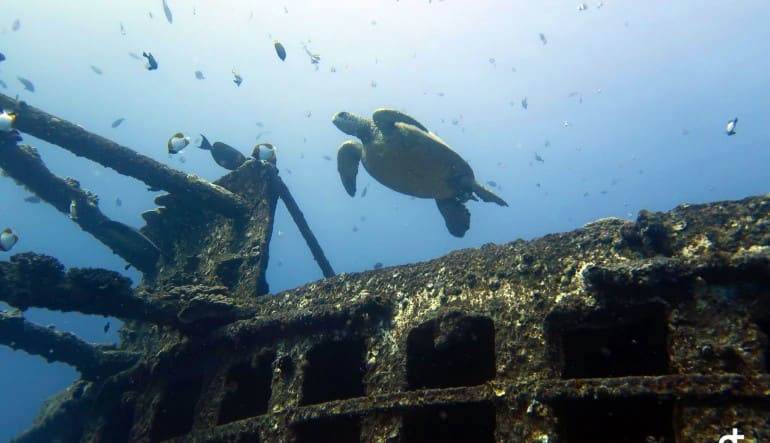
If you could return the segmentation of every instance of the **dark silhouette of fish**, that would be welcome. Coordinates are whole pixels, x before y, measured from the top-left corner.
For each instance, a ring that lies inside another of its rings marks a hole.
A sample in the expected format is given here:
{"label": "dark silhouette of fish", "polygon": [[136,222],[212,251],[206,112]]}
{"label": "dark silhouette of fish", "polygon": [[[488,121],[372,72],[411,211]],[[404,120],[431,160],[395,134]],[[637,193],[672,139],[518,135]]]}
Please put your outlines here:
{"label": "dark silhouette of fish", "polygon": [[368,186],[365,186],[361,194],[361,198],[364,198],[366,196],[368,188]]}
{"label": "dark silhouette of fish", "polygon": [[18,80],[23,84],[24,88],[25,89],[31,92],[35,92],[35,87],[33,83],[29,80],[23,77],[17,77]]}
{"label": "dark silhouette of fish", "polygon": [[38,197],[33,195],[32,196],[28,196],[24,198],[24,201],[30,203],[40,203],[41,201],[42,200]]}
{"label": "dark silhouette of fish", "polygon": [[539,162],[544,162],[544,159],[537,153],[535,153],[534,156],[535,156],[535,160]]}
{"label": "dark silhouette of fish", "polygon": [[104,324],[103,329],[104,333],[107,333],[110,329],[110,322],[108,321]]}
{"label": "dark silhouette of fish", "polygon": [[286,56],[286,51],[284,47],[280,41],[275,39],[274,43],[274,47],[277,54],[279,58],[283,61],[285,60]]}
{"label": "dark silhouette of fish", "polygon": [[168,5],[166,0],[163,0],[163,5],[164,13],[169,24],[173,24],[173,18],[172,13]]}
{"label": "dark silhouette of fish", "polygon": [[205,75],[201,72],[203,71],[197,70],[199,71],[195,71],[195,78],[201,80],[205,79]]}
{"label": "dark silhouette of fish", "polygon": [[0,53],[0,62],[6,60],[6,58],[4,54],[2,53]]}
{"label": "dark silhouette of fish", "polygon": [[112,128],[116,128],[122,124],[124,122],[125,118],[119,118],[115,120],[111,125]]}
{"label": "dark silhouette of fish", "polygon": [[16,19],[13,23],[11,28],[14,32],[19,30],[20,28],[20,20],[18,19]]}
{"label": "dark silhouette of fish", "polygon": [[147,58],[146,69],[151,70],[156,70],[158,69],[158,65],[157,61],[153,55],[152,54],[152,53],[147,52],[143,52],[143,57]]}
{"label": "dark silhouette of fish", "polygon": [[545,35],[543,33],[539,33],[539,37],[543,45],[545,45],[547,44],[547,40]]}
{"label": "dark silhouette of fish", "polygon": [[103,73],[103,71],[99,68],[93,65],[90,65],[91,70],[96,74],[98,75],[102,75]]}
{"label": "dark silhouette of fish", "polygon": [[7,84],[4,81],[0,80],[0,86],[2,86],[2,88],[7,88]]}
{"label": "dark silhouette of fish", "polygon": [[229,170],[234,170],[241,166],[246,161],[246,157],[238,150],[222,142],[215,142],[212,146],[206,137],[201,134],[201,143],[198,147],[205,150],[209,150],[216,163],[221,166]]}

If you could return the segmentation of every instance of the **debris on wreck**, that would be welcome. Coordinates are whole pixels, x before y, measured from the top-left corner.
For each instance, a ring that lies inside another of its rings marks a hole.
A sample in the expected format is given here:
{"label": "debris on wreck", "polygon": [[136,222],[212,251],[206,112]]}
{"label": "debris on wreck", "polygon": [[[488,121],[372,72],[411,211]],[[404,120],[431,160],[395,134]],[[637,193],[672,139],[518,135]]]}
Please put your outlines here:
{"label": "debris on wreck", "polygon": [[[330,266],[325,279],[272,296],[254,297],[268,292],[264,275],[275,206],[279,197],[298,211],[272,166],[252,159],[211,185],[197,179],[192,186],[209,187],[206,211],[195,211],[177,173],[160,164],[144,182],[170,191],[155,200],[162,207],[144,214],[147,225],[139,230],[160,252],[153,262],[149,251],[132,258],[145,270],[143,283],[133,290],[126,278],[108,270],[66,268],[54,258],[31,253],[17,254],[0,264],[0,300],[19,310],[35,307],[113,316],[125,321],[119,345],[103,348],[27,322],[19,312],[0,314],[0,344],[74,366],[83,377],[48,403],[34,425],[14,441],[115,442],[196,441],[391,442],[460,441],[488,442],[613,441],[620,434],[630,441],[716,441],[734,428],[755,441],[770,441],[770,341],[770,195],[740,201],[684,206],[665,213],[641,212],[636,220],[603,219],[576,230],[532,240],[457,251],[427,262],[334,276]],[[67,125],[36,133],[36,127],[49,128],[50,119],[35,120],[30,107],[10,106],[0,96],[0,106],[17,111],[19,131],[78,148],[96,158],[108,157],[98,146],[116,146]],[[34,182],[19,181],[56,208],[76,198],[79,206],[95,206],[77,218],[98,236],[100,214],[93,198],[73,183],[58,183],[56,194],[37,193]],[[41,179],[50,180],[39,158],[15,142],[2,142],[0,165],[15,178],[21,176],[6,159],[8,155],[23,156]],[[124,147],[118,166],[125,175],[139,174],[135,161],[147,161]],[[99,238],[108,246],[131,233]]]}

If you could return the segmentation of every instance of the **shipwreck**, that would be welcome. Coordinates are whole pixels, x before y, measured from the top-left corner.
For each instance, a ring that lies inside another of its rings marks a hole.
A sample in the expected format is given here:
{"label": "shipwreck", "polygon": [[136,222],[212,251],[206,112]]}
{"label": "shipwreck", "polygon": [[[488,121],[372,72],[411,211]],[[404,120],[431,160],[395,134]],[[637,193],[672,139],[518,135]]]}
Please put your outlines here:
{"label": "shipwreck", "polygon": [[[16,113],[15,129],[69,150],[168,193],[157,198],[158,209],[142,214],[146,224],[139,231],[108,218],[99,209],[97,197],[72,179],[53,176],[33,147],[23,145],[17,133],[0,133],[0,168],[40,198],[66,214],[73,203],[79,210],[72,220],[144,274],[136,289],[125,276],[103,269],[68,269],[53,257],[24,252],[0,263],[0,299],[17,310],[0,313],[0,344],[76,368],[82,377],[43,405],[37,421],[14,442],[391,442],[715,442],[737,428],[748,443],[770,440],[770,195],[702,205],[682,205],[666,213],[641,212],[636,220],[601,219],[571,232],[460,251],[426,262],[337,276],[273,164],[251,159],[213,184],[182,173],[22,102],[0,95],[0,107]],[[272,295],[265,278],[274,213],[279,198],[287,205],[326,279]],[[29,307],[112,316],[125,321],[118,346],[99,346],[27,321],[22,312]]]}

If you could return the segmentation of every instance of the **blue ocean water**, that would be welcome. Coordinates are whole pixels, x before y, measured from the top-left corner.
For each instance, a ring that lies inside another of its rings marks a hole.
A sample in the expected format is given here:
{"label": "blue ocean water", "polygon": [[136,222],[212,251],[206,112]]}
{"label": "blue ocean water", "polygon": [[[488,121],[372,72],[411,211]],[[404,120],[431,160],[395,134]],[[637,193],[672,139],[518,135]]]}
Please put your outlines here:
{"label": "blue ocean water", "polygon": [[[175,156],[168,156],[165,143],[175,131],[225,142],[248,154],[258,141],[277,145],[279,168],[337,273],[361,271],[381,262],[386,266],[434,258],[451,250],[575,229],[590,220],[609,216],[633,218],[640,209],[667,210],[678,204],[740,198],[769,191],[770,151],[770,87],[770,2],[755,0],[739,2],[590,1],[581,12],[576,1],[554,0],[527,2],[437,0],[228,1],[167,0],[174,22],[166,20],[161,0],[131,1],[78,0],[77,4],[37,0],[14,2],[0,1],[0,51],[7,58],[0,63],[0,90],[185,172],[213,180],[228,172],[214,163],[208,153],[191,146]],[[394,193],[360,170],[357,187],[368,195],[350,198],[341,186],[335,163],[337,146],[349,138],[331,124],[331,116],[342,109],[368,117],[377,107],[391,107],[407,112],[452,145],[472,166],[479,182],[493,181],[509,207],[470,201],[471,228],[463,238],[450,237],[433,202]],[[124,270],[124,262],[50,206],[24,202],[29,193],[8,179],[0,179],[0,226],[13,228],[21,239],[11,252],[0,252],[0,260],[24,251],[51,254],[70,267],[106,267],[139,281],[138,273]],[[67,386],[77,375],[72,369],[0,347],[0,441],[5,441],[30,426],[42,400]],[[141,212],[154,208],[154,195],[143,184],[26,135],[55,174],[74,177],[99,196],[106,215],[141,228]],[[267,279],[275,293],[322,277],[288,213],[279,203]],[[92,342],[116,342],[117,319],[108,333],[103,332],[104,318],[30,310],[27,319],[73,332]],[[152,72],[129,53],[140,55],[150,50],[160,65]],[[278,38],[286,48],[286,61],[278,59],[272,43]],[[725,124],[738,116],[735,136],[726,136]],[[35,92],[25,91],[17,76],[34,82]],[[233,70],[244,79],[240,87],[233,84]],[[321,58],[316,65],[304,48]],[[117,128],[110,127],[117,118],[126,119]]]}

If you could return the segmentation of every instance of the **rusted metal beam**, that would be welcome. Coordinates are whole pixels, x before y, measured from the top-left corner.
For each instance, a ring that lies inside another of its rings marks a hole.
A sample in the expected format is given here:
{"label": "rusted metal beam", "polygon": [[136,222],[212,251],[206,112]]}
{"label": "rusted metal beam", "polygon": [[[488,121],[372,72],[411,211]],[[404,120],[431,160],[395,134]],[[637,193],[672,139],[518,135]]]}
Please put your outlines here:
{"label": "rusted metal beam", "polygon": [[315,260],[321,269],[325,278],[334,277],[335,273],[330,264],[315,236],[312,232],[300,209],[289,190],[280,177],[276,175],[276,179],[279,196],[284,203],[306,242]]}
{"label": "rusted metal beam", "polygon": [[47,327],[39,326],[24,319],[21,315],[0,311],[0,344],[8,346],[13,349],[22,350],[33,355],[39,355],[49,362],[62,362],[72,366],[80,372],[85,380],[99,379],[114,374],[131,366],[140,358],[138,353],[114,350],[107,346],[92,345],[67,332],[59,332]]}
{"label": "rusted metal beam", "polygon": [[0,93],[0,109],[16,112],[15,128],[22,132],[61,147],[79,156],[87,158],[122,174],[138,179],[153,188],[162,189],[177,195],[185,201],[196,206],[218,212],[231,217],[239,217],[248,213],[247,205],[242,198],[221,187],[194,176],[176,170],[108,139],[92,133],[77,125],[33,107],[22,101],[15,100]]}
{"label": "rusted metal beam", "polygon": [[13,134],[0,134],[0,167],[12,178],[23,185],[29,190],[61,212],[69,215],[70,219],[107,246],[116,254],[144,273],[154,273],[156,264],[161,252],[155,244],[137,230],[107,217],[99,209],[97,196],[79,187],[79,183],[72,178],[63,179],[51,173],[40,158],[36,150],[26,145],[16,145]]}

